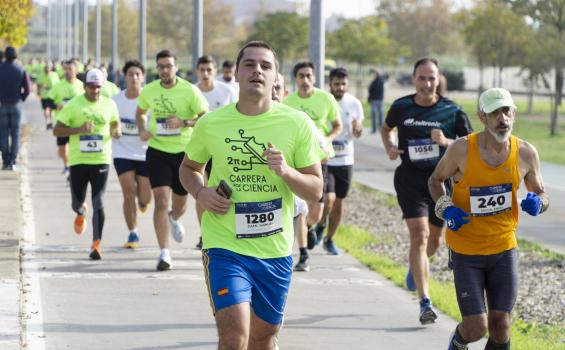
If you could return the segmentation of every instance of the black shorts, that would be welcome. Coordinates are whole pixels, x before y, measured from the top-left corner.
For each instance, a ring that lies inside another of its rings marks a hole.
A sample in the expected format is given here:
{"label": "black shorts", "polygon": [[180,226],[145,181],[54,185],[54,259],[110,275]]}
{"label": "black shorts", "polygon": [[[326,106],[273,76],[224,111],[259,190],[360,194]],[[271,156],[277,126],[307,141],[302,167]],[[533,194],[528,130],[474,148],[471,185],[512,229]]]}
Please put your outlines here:
{"label": "black shorts", "polygon": [[69,137],[56,137],[56,142],[58,146],[63,146],[69,143]]}
{"label": "black shorts", "polygon": [[208,178],[208,180],[211,176],[212,166],[212,159],[210,159],[207,163],[205,167],[205,172]]}
{"label": "black shorts", "polygon": [[48,108],[52,110],[54,110],[57,108],[53,100],[48,98],[43,99],[42,97],[41,102],[42,109],[46,109]]}
{"label": "black shorts", "polygon": [[462,316],[467,316],[485,313],[485,306],[484,295],[486,294],[488,309],[511,313],[517,297],[518,285],[518,249],[511,249],[501,253],[490,255],[465,255],[451,251],[451,264],[453,268],[454,280],[459,308]]}
{"label": "black shorts", "polygon": [[428,217],[428,221],[435,226],[440,227],[444,226],[444,221],[435,215],[435,204],[429,192],[428,185],[428,179],[433,171],[424,171],[411,167],[401,165],[395,170],[394,179],[394,185],[397,195],[397,199],[403,214],[403,219],[417,218],[424,217]]}
{"label": "black shorts", "polygon": [[147,167],[147,163],[144,161],[134,160],[122,158],[114,158],[113,162],[115,168],[118,175],[119,176],[126,172],[130,171],[134,171],[136,175],[145,177],[149,177],[149,172]]}
{"label": "black shorts", "polygon": [[335,193],[337,198],[341,199],[346,198],[351,186],[353,165],[339,166],[333,166],[329,165],[328,168],[328,186],[327,193]]}
{"label": "black shorts", "polygon": [[169,186],[176,195],[187,195],[188,193],[181,184],[179,176],[179,169],[184,157],[184,152],[176,153],[169,153],[158,150],[148,146],[146,153],[146,161],[149,172],[149,178],[152,189],[153,188],[164,186]]}

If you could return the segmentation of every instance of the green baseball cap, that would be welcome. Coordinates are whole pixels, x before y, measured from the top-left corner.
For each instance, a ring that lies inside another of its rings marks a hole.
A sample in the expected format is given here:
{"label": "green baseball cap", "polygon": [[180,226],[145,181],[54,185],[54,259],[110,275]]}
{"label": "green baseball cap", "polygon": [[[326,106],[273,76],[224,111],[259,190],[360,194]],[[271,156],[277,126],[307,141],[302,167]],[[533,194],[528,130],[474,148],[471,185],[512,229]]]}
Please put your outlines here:
{"label": "green baseball cap", "polygon": [[490,113],[502,107],[511,107],[515,109],[517,108],[515,104],[509,91],[505,89],[501,88],[490,88],[480,94],[479,100],[479,104],[480,110],[486,113]]}

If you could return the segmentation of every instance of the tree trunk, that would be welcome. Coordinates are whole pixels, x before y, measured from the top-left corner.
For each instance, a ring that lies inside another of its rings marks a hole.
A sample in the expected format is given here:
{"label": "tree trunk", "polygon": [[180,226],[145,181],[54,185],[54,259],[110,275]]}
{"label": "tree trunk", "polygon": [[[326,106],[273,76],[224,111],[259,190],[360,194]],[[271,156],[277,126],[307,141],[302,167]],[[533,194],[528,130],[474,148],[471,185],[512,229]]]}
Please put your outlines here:
{"label": "tree trunk", "polygon": [[552,111],[551,117],[550,128],[550,135],[553,136],[557,135],[559,131],[558,118],[558,109],[561,103],[563,82],[564,77],[563,76],[563,72],[560,66],[556,66],[555,79],[555,94],[554,107]]}
{"label": "tree trunk", "polygon": [[502,87],[502,74],[504,67],[500,66],[499,68],[498,77],[498,87]]}
{"label": "tree trunk", "polygon": [[363,95],[363,91],[364,87],[363,86],[363,65],[360,63],[358,63],[358,74],[356,88],[356,96],[362,97],[361,96]]}
{"label": "tree trunk", "polygon": [[482,92],[484,88],[484,83],[483,85],[484,79],[484,68],[483,64],[481,60],[479,60],[479,85],[477,95],[477,110],[480,110],[479,99],[480,95]]}
{"label": "tree trunk", "polygon": [[534,81],[533,77],[530,76],[529,80],[529,84],[528,88],[529,88],[528,92],[527,107],[527,112],[530,116],[531,115],[533,111],[533,107],[534,87]]}
{"label": "tree trunk", "polygon": [[496,66],[493,66],[492,69],[493,74],[492,79],[492,87],[496,87],[496,72],[497,74]]}

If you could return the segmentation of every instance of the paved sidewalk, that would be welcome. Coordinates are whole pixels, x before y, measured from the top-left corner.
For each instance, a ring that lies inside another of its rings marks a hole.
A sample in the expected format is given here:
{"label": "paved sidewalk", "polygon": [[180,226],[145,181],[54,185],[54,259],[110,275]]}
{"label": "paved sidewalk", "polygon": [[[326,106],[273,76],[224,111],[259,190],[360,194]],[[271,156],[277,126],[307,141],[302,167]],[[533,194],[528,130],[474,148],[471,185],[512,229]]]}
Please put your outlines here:
{"label": "paved sidewalk", "polygon": [[[56,157],[55,141],[52,135],[44,130],[37,106],[27,104],[28,120],[33,127],[33,135],[27,144],[28,166],[22,176],[32,195],[24,198],[23,211],[24,219],[23,270],[26,296],[23,319],[27,328],[22,335],[29,349],[132,349],[215,349],[217,338],[203,277],[200,254],[194,247],[199,233],[192,199],[189,203],[189,212],[182,220],[189,235],[183,244],[172,243],[174,270],[162,273],[155,271],[158,253],[150,212],[139,216],[139,223],[142,239],[140,248],[134,251],[121,248],[127,234],[121,211],[121,194],[113,168],[105,197],[106,219],[102,248],[103,260],[95,262],[87,258],[91,237],[91,227],[81,237],[73,233],[72,226],[74,215],[70,208],[70,194],[64,177],[60,174],[61,162]],[[320,247],[312,252],[312,270],[307,273],[295,273],[288,301],[284,327],[280,335],[280,349],[414,349],[443,349],[456,322],[441,314],[437,324],[425,326],[419,325],[417,299],[410,293],[397,287],[377,274],[369,270],[346,253],[337,257],[325,255]],[[0,202],[0,212],[11,211],[12,219],[21,211],[11,203]],[[1,298],[0,310],[11,301]],[[470,349],[484,348],[483,341]],[[6,189],[1,187],[2,199]],[[8,349],[0,342],[0,349]]]}

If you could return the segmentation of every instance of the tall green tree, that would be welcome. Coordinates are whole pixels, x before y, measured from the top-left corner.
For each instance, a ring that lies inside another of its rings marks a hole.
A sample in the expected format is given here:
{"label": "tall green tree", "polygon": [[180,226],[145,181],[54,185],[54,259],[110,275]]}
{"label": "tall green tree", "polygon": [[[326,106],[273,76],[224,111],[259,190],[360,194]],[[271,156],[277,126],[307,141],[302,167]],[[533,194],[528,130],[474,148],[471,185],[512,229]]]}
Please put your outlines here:
{"label": "tall green tree", "polygon": [[493,0],[488,0],[480,4],[471,10],[470,19],[467,25],[463,30],[466,41],[472,48],[473,53],[477,59],[480,69],[486,64],[498,69],[498,82],[493,82],[494,85],[502,86],[502,72],[504,68],[514,65],[520,65],[523,61],[527,47],[534,41],[534,33],[525,21],[524,17],[516,13],[507,5],[501,1]]}
{"label": "tall green tree", "polygon": [[250,33],[245,41],[254,40],[262,40],[267,42],[275,48],[279,59],[280,69],[282,71],[287,60],[295,59],[299,54],[303,54],[307,49],[308,45],[308,31],[309,19],[294,12],[288,12],[281,11],[267,14],[253,24]]}
{"label": "tall green tree", "polygon": [[546,48],[545,53],[552,63],[553,68],[555,72],[554,89],[554,102],[551,114],[550,131],[550,135],[555,135],[559,132],[558,117],[558,108],[561,104],[562,100],[562,92],[564,81],[563,69],[565,65],[565,0],[505,0],[518,12],[529,17],[534,21],[534,25],[546,34],[544,40],[544,44]]}
{"label": "tall green tree", "polygon": [[34,16],[34,7],[31,0],[0,0],[0,46],[11,45],[17,47],[23,46],[27,41],[28,21]]}
{"label": "tall green tree", "polygon": [[408,58],[414,60],[424,56],[449,54],[453,55],[459,53],[464,52],[459,35],[458,24],[453,18],[454,12],[451,0],[405,0],[401,1],[393,0],[380,0],[377,9],[378,16],[386,21],[389,27],[390,36],[399,43],[411,49],[411,54]]}

